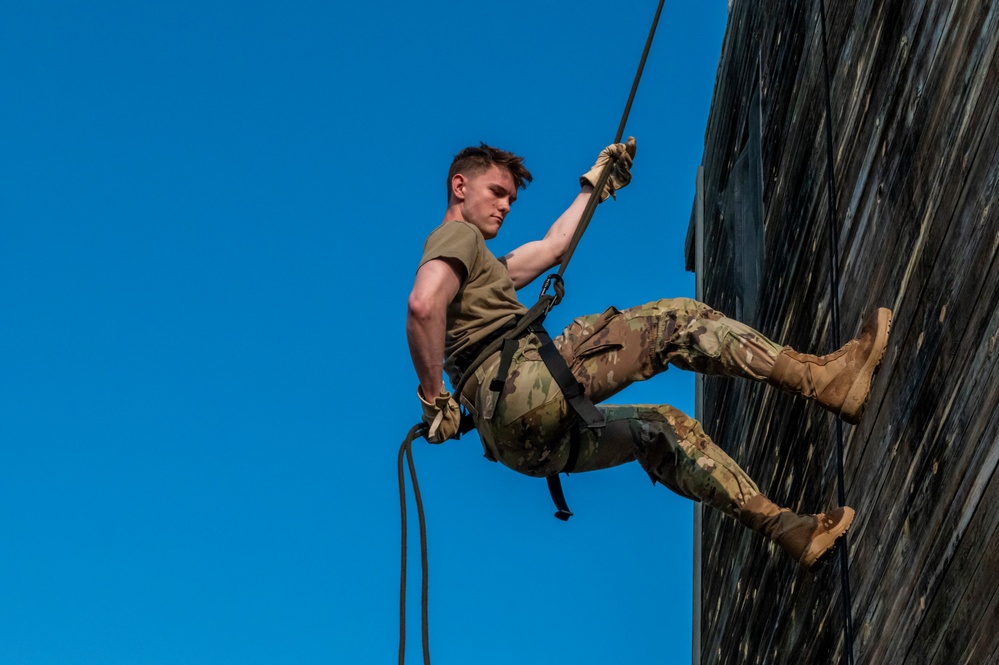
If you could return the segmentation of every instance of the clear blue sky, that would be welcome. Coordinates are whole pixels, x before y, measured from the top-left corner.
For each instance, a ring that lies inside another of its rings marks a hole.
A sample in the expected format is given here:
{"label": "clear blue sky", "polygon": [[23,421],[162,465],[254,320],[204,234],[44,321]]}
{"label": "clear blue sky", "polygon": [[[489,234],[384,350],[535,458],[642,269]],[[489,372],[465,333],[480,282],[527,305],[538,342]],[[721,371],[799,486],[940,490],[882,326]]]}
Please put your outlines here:
{"label": "clear blue sky", "polygon": [[[614,135],[656,3],[532,3],[137,2],[5,0],[0,12],[0,664],[121,664],[390,663],[397,657],[399,530],[395,461],[399,441],[419,415],[404,334],[405,301],[424,238],[444,214],[445,171],[455,151],[481,140],[524,154],[534,175],[492,248],[497,255],[540,235],[577,192],[577,178]],[[566,525],[554,519],[544,484],[483,460],[476,436],[443,446],[417,445],[416,458],[429,519],[432,651],[435,664],[690,662],[692,506],[649,481],[638,465],[568,478],[565,489],[576,516]],[[577,315],[693,292],[693,277],[683,271],[683,245],[727,12],[726,1],[668,3],[627,130],[639,143],[632,185],[599,211],[567,274],[568,298],[549,320],[556,331]],[[692,375],[673,370],[625,393],[618,401],[667,402],[692,410]],[[420,662],[418,558],[412,559],[409,662]],[[537,298],[536,284],[522,292],[527,304]]]}

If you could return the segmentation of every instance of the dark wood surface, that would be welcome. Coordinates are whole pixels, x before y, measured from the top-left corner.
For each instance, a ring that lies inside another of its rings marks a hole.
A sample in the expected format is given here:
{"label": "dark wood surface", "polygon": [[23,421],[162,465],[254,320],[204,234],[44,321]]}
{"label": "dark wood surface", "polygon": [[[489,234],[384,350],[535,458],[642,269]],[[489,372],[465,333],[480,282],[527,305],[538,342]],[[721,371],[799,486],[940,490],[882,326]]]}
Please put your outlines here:
{"label": "dark wood surface", "polygon": [[[841,339],[852,337],[865,315],[878,305],[894,309],[891,343],[863,423],[844,427],[847,500],[858,512],[849,543],[856,663],[996,663],[999,655],[999,261],[999,2],[861,1],[827,2],[838,216]],[[736,0],[732,5],[707,133],[704,159],[706,239],[705,300],[725,312],[734,306],[722,228],[728,174],[745,144],[750,99],[757,85],[761,88],[766,255],[758,325],[765,334],[805,352],[832,350],[824,88],[817,2]],[[844,663],[839,561],[814,576],[803,574],[775,548],[724,517],[707,511],[703,536],[702,663]],[[703,417],[706,430],[748,470],[769,497],[798,511],[816,512],[837,504],[834,420],[816,407],[765,386],[722,379],[708,379]]]}

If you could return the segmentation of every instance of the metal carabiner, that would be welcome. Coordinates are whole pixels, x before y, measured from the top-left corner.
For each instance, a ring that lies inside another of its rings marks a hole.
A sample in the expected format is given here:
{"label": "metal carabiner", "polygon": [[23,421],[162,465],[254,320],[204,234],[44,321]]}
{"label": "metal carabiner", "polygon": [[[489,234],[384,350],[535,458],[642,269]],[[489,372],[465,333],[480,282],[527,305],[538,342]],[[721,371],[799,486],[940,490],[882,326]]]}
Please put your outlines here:
{"label": "metal carabiner", "polygon": [[544,311],[545,318],[554,307],[560,303],[564,295],[564,279],[557,273],[550,273],[545,280],[539,298],[545,297],[550,286],[554,283],[554,295],[550,296],[551,298]]}

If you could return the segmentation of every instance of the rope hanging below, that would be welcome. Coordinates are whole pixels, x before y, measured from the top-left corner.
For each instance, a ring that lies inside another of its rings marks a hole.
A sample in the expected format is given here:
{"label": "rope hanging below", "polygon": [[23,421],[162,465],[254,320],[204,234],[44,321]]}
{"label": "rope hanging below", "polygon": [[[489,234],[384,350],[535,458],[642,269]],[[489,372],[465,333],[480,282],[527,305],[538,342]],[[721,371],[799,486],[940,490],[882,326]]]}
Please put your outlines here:
{"label": "rope hanging below", "polygon": [[418,517],[420,535],[422,572],[421,611],[422,640],[424,661],[425,665],[430,665],[428,611],[428,556],[426,526],[422,498],[418,484],[412,452],[412,443],[415,438],[427,435],[427,426],[421,422],[411,428],[406,438],[401,445],[398,454],[398,477],[400,493],[401,515],[401,562],[399,664],[403,665],[405,660],[406,622],[407,549],[408,534],[407,525],[408,521],[403,458],[406,458],[412,482]]}

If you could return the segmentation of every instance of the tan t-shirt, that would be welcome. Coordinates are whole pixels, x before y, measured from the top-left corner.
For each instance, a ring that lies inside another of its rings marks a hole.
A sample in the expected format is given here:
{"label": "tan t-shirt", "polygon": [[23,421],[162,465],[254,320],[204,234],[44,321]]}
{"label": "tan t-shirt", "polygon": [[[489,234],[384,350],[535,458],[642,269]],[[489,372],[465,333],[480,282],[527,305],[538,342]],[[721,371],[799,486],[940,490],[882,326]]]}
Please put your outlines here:
{"label": "tan t-shirt", "polygon": [[479,229],[470,223],[458,220],[445,222],[432,232],[425,244],[420,266],[433,259],[450,258],[459,261],[466,269],[467,276],[447,310],[447,331],[445,343],[445,370],[454,382],[456,372],[452,360],[455,355],[476,345],[518,315],[524,314],[527,310],[517,299],[515,289],[505,265],[486,248],[484,238]]}

